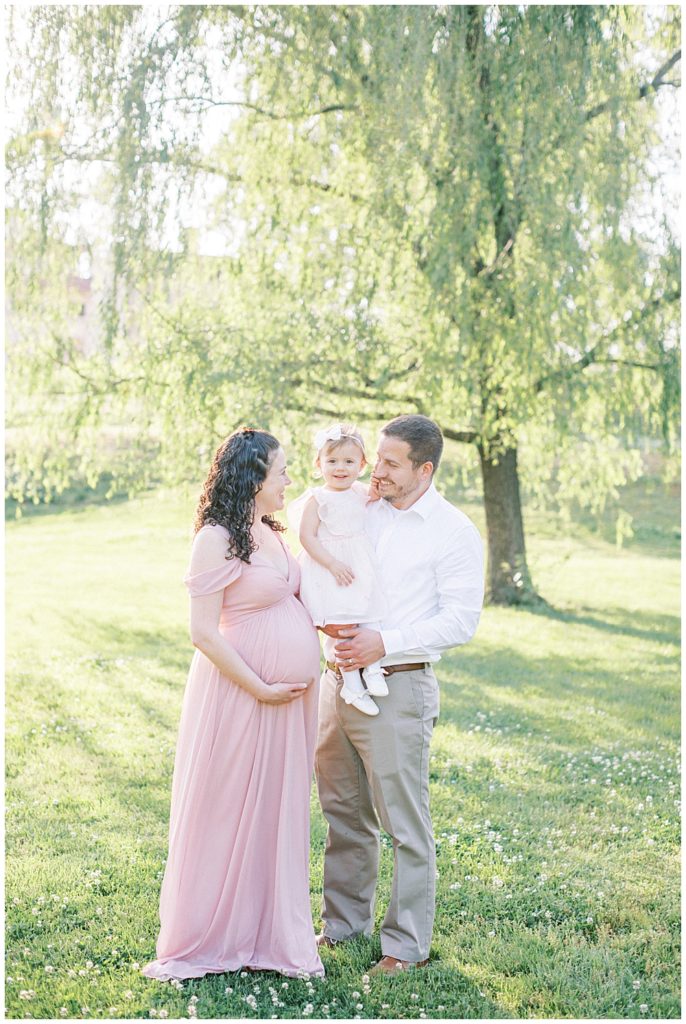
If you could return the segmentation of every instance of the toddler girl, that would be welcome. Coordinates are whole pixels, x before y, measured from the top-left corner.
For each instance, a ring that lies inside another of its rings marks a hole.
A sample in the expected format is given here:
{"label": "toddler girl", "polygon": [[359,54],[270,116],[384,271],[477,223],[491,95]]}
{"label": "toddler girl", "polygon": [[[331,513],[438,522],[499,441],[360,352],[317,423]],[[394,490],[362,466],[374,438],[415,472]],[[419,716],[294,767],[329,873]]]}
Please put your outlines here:
{"label": "toddler girl", "polygon": [[[364,442],[356,428],[349,425],[336,425],[315,435],[316,463],[324,479],[324,485],[307,491],[288,508],[290,526],[297,528],[299,512],[299,537],[304,550],[301,557],[301,599],[317,626],[350,623],[377,629],[385,604],[376,567],[374,552],[364,528],[364,512],[367,501],[375,498],[358,479],[366,464]],[[379,661],[363,669],[364,685],[358,670],[342,671],[343,683],[340,696],[349,704],[368,715],[377,715],[380,711],[370,695],[383,696],[389,692]],[[335,639],[325,636],[324,649],[327,661],[335,661]]]}

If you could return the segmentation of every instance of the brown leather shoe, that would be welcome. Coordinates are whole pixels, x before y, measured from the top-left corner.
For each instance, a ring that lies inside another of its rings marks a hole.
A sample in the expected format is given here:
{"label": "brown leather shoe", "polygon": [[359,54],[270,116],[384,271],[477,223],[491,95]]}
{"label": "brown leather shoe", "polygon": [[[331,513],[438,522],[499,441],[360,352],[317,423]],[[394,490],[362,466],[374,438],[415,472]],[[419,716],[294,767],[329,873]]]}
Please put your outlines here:
{"label": "brown leather shoe", "polygon": [[323,933],[316,937],[316,946],[319,948],[323,947],[332,948],[338,943],[333,939],[329,936]]}
{"label": "brown leather shoe", "polygon": [[427,966],[429,962],[428,959],[418,962],[412,962],[401,960],[391,956],[384,956],[380,961],[369,970],[369,974],[379,974],[394,975],[399,972]]}

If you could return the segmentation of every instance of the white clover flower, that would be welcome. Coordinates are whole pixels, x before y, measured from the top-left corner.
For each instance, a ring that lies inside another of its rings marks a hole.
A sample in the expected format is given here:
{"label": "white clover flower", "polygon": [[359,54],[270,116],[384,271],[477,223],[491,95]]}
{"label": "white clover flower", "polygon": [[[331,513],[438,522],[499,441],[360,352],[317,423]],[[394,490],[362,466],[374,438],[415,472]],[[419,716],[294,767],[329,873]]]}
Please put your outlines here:
{"label": "white clover flower", "polygon": [[644,1003],[640,1005],[639,1009],[642,1014],[643,1014],[647,1013],[648,1009],[648,1005]]}
{"label": "white clover flower", "polygon": [[636,990],[640,989],[641,981],[637,979],[633,981],[633,989]]}
{"label": "white clover flower", "polygon": [[65,1017],[68,1015],[68,1011],[66,1007],[61,1007],[59,1011],[59,1013],[61,1017]]}
{"label": "white clover flower", "polygon": [[159,1012],[158,1016],[161,1018],[167,1018],[169,1015],[169,1011],[166,1009],[160,1009]]}

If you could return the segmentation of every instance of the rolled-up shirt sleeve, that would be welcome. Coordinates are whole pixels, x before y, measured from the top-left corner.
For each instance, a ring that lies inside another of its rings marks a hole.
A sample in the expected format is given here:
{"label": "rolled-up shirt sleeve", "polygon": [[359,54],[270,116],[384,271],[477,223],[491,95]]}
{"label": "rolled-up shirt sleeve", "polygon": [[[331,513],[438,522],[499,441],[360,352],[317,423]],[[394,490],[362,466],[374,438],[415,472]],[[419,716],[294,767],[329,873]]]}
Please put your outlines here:
{"label": "rolled-up shirt sleeve", "polygon": [[467,643],[473,637],[478,625],[484,597],[484,556],[482,539],[472,523],[454,533],[443,547],[436,560],[434,572],[438,607],[434,614],[401,628],[382,629],[381,634],[387,656],[403,652],[409,655],[436,654],[449,648]]}

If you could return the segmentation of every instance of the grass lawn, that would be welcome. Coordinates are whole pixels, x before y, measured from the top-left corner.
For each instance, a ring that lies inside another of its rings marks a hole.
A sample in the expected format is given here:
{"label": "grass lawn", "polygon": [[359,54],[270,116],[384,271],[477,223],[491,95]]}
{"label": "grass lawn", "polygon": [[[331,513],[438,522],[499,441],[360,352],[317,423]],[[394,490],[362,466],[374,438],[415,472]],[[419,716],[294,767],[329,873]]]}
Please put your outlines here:
{"label": "grass lawn", "polygon": [[[326,980],[285,980],[275,974],[211,976],[176,987],[142,978],[138,967],[154,955],[175,737],[190,649],[183,575],[188,555],[193,496],[160,493],[132,501],[27,518],[8,525],[7,702],[6,1016],[13,1018],[107,1017],[452,1018],[559,1017],[679,1018],[679,648],[678,497],[644,488],[633,495],[635,536],[624,551],[580,522],[564,536],[544,517],[529,517],[530,562],[537,585],[553,607],[545,612],[486,608],[475,641],[441,660],[442,708],[431,751],[432,806],[439,868],[436,926],[429,969],[397,978],[362,981],[368,967],[380,955],[379,936],[323,951]],[[325,827],[313,792],[312,907],[318,922]],[[383,844],[378,906],[380,921],[390,890],[392,850]],[[482,510],[464,506],[482,528]]]}

